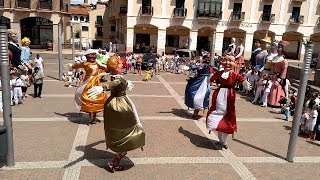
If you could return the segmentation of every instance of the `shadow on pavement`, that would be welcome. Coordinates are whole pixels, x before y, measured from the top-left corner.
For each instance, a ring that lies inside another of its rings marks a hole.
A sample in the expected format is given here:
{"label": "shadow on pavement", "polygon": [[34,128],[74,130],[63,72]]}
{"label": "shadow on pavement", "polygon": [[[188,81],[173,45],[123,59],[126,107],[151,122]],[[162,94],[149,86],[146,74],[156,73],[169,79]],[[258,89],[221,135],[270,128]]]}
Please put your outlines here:
{"label": "shadow on pavement", "polygon": [[233,141],[234,141],[247,146],[255,149],[268,154],[273,156],[276,157],[283,159],[285,159],[285,158],[279,155],[269,151],[256,146],[240,140],[238,139],[233,139]]}
{"label": "shadow on pavement", "polygon": [[[76,150],[84,153],[84,155],[75,160],[64,166],[64,168],[67,168],[77,164],[84,160],[86,160],[98,167],[104,169],[109,172],[111,172],[107,164],[108,161],[111,161],[114,156],[114,154],[110,152],[96,149],[95,146],[105,142],[105,140],[100,140],[100,141],[90,144],[84,146],[80,146],[76,147]],[[134,164],[129,158],[125,157],[124,158],[121,162],[120,165],[123,165],[125,171],[133,167],[135,165]],[[89,158],[87,157],[91,157],[87,155],[90,154],[88,153],[95,155],[99,154],[103,154],[107,159],[95,159]]]}
{"label": "shadow on pavement", "polygon": [[189,141],[196,146],[202,148],[214,150],[220,150],[223,148],[218,145],[215,144],[219,143],[217,141],[213,141],[213,142],[209,139],[205,137],[201,136],[198,135],[190,132],[191,131],[185,130],[181,127],[177,130],[182,134],[191,140]]}
{"label": "shadow on pavement", "polygon": [[45,75],[45,76],[55,80],[60,80],[60,79],[49,75]]}
{"label": "shadow on pavement", "polygon": [[[320,148],[320,143],[318,143],[311,141],[305,141],[313,145],[319,146]],[[1,167],[1,166],[0,165],[0,167]]]}
{"label": "shadow on pavement", "polygon": [[80,112],[78,113],[73,112],[65,113],[64,114],[60,113],[54,112],[56,115],[66,117],[70,122],[78,124],[88,124],[89,122],[89,116],[81,113]]}
{"label": "shadow on pavement", "polygon": [[287,130],[291,130],[291,127],[287,125],[283,125],[284,129]]}
{"label": "shadow on pavement", "polygon": [[189,114],[185,109],[178,109],[174,108],[170,111],[161,111],[158,113],[174,114],[176,116],[188,119],[192,119],[191,116],[190,112]]}

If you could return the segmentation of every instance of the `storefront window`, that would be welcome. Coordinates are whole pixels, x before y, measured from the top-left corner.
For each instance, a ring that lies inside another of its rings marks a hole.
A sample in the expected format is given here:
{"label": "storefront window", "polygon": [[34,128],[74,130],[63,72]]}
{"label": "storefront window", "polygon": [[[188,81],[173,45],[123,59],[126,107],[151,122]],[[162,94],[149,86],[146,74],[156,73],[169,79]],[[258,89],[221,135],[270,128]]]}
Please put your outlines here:
{"label": "storefront window", "polygon": [[82,31],[88,31],[89,30],[88,26],[82,26]]}
{"label": "storefront window", "polygon": [[40,48],[45,48],[47,42],[52,42],[53,40],[53,22],[48,19],[40,17],[31,17],[23,19],[20,21],[21,25],[21,37],[29,37],[31,40],[31,47]]}
{"label": "storefront window", "polygon": [[179,47],[179,36],[177,35],[168,35],[167,38],[166,43],[167,41],[167,46],[170,47]]}
{"label": "storefront window", "polygon": [[150,34],[136,34],[136,44],[139,43],[143,46],[150,46]]}

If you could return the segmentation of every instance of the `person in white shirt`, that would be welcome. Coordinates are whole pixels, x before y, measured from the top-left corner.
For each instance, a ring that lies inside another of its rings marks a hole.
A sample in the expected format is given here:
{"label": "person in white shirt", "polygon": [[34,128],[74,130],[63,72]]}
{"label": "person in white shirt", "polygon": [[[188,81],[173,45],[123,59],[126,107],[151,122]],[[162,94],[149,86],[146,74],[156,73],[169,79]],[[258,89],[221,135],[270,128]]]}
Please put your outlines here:
{"label": "person in white shirt", "polygon": [[235,37],[231,38],[231,43],[228,48],[227,53],[229,55],[234,55],[235,53],[236,48],[236,44],[235,43],[236,39],[234,38]]}
{"label": "person in white shirt", "polygon": [[82,60],[79,54],[80,53],[76,53],[74,59],[75,63],[79,64],[80,62],[81,64]]}
{"label": "person in white shirt", "polygon": [[30,85],[30,78],[27,72],[27,71],[24,70],[22,73],[22,75],[20,77],[22,81],[22,87],[21,85],[22,93],[22,98],[24,101],[27,97],[26,92],[28,88]]}
{"label": "person in white shirt", "polygon": [[43,73],[44,63],[42,57],[38,54],[37,53],[35,60],[34,59],[35,67],[39,67],[39,68]]}
{"label": "person in white shirt", "polygon": [[22,97],[23,99],[22,89],[23,83],[20,77],[16,77],[16,83],[14,89],[14,102],[17,106],[17,104],[22,104]]}
{"label": "person in white shirt", "polygon": [[160,64],[161,62],[161,66],[163,72],[165,69],[165,62],[167,59],[165,52],[162,52],[161,60]]}
{"label": "person in white shirt", "polygon": [[161,61],[162,58],[159,58],[157,55],[156,60],[156,64],[155,73],[159,75],[160,75],[161,63],[162,59]]}
{"label": "person in white shirt", "polygon": [[300,134],[304,134],[308,133],[308,122],[309,116],[308,112],[306,108],[304,108],[302,114],[300,121],[299,129],[300,133]]}
{"label": "person in white shirt", "polygon": [[315,131],[314,131],[317,120],[318,114],[318,105],[314,105],[311,112],[309,119],[309,125],[308,123],[309,131],[309,136],[310,140],[314,140]]}
{"label": "person in white shirt", "polygon": [[269,94],[271,90],[272,84],[271,79],[270,81],[270,77],[268,77],[265,85],[264,92],[262,99],[261,98],[262,103],[261,107],[267,107],[268,97]]}
{"label": "person in white shirt", "polygon": [[248,71],[245,77],[252,86],[253,87],[255,87],[255,81],[259,78],[258,74],[255,69],[255,68],[252,67],[251,70]]}

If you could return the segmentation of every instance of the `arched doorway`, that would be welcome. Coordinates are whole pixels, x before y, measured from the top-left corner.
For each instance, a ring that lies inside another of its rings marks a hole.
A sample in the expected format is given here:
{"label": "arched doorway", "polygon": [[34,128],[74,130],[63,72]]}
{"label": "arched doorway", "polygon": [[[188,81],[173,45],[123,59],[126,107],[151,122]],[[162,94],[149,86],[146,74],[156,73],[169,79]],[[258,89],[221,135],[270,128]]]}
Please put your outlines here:
{"label": "arched doorway", "polygon": [[228,49],[229,46],[231,42],[231,38],[242,39],[243,41],[243,47],[245,44],[246,31],[239,29],[228,29],[224,31],[223,46],[222,52],[223,52]]}
{"label": "arched doorway", "polygon": [[190,29],[186,27],[182,26],[171,26],[166,29],[166,53],[169,54],[173,54],[176,49],[190,48],[189,47],[189,39]]}
{"label": "arched doorway", "polygon": [[320,33],[314,33],[316,34],[312,34],[310,37],[310,39],[314,44],[313,53],[313,57],[320,58]]}
{"label": "arched doorway", "polygon": [[139,24],[134,27],[134,37],[135,35],[134,42],[134,52],[138,53],[155,52],[157,51],[157,45],[158,29],[157,27],[149,24]]}
{"label": "arched doorway", "polygon": [[7,29],[10,29],[11,28],[10,23],[10,19],[4,16],[0,16],[0,25],[3,25],[7,27]]}
{"label": "arched doorway", "polygon": [[202,51],[209,51],[209,52],[211,51],[212,37],[214,31],[215,30],[209,27],[202,27],[204,28],[200,28],[198,31],[197,47],[197,51],[201,52]]}
{"label": "arched doorway", "polygon": [[29,17],[20,20],[21,30],[21,37],[29,37],[31,40],[30,48],[46,48],[47,41],[48,42],[52,42],[53,40],[53,22],[50,20],[45,18],[39,17]]}
{"label": "arched doorway", "polygon": [[285,34],[284,32],[282,39],[289,42],[290,44],[289,46],[285,46],[284,49],[286,53],[286,58],[290,59],[294,59],[298,60],[300,55],[300,50],[302,43],[303,35],[301,33],[295,32],[286,32]]}

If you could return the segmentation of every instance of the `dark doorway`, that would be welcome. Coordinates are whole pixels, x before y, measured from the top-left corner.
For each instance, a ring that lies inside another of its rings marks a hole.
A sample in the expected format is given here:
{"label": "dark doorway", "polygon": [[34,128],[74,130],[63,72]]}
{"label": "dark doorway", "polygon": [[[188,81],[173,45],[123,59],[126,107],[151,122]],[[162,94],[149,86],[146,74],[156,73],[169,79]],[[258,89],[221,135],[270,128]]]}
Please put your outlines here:
{"label": "dark doorway", "polygon": [[11,25],[10,27],[10,19],[6,17],[2,16],[0,16],[0,25],[3,25],[7,27],[7,29],[10,29]]}
{"label": "dark doorway", "polygon": [[102,48],[102,41],[100,40],[95,40],[97,41],[93,41],[93,49],[97,49]]}
{"label": "dark doorway", "polygon": [[144,53],[148,51],[150,44],[150,34],[136,34],[136,39],[135,44],[136,42],[135,49],[136,52],[140,52]]}
{"label": "dark doorway", "polygon": [[49,42],[57,43],[58,42],[53,42],[53,22],[50,20],[45,18],[39,17],[31,17],[20,20],[21,32],[21,38],[26,37],[30,38],[31,40],[30,48],[46,48],[46,44]]}
{"label": "dark doorway", "polygon": [[198,37],[197,40],[197,51],[200,52],[203,50],[204,51],[210,51],[209,37],[207,36],[201,36],[203,37]]}
{"label": "dark doorway", "polygon": [[151,6],[152,3],[151,0],[142,0],[142,6]]}
{"label": "dark doorway", "polygon": [[176,8],[184,8],[185,0],[176,0]]}

